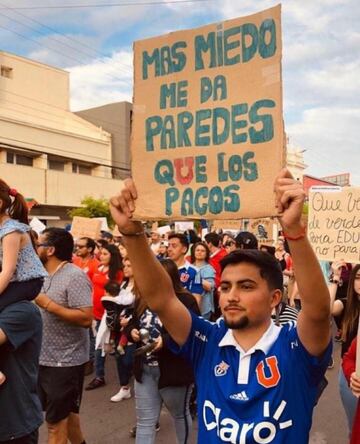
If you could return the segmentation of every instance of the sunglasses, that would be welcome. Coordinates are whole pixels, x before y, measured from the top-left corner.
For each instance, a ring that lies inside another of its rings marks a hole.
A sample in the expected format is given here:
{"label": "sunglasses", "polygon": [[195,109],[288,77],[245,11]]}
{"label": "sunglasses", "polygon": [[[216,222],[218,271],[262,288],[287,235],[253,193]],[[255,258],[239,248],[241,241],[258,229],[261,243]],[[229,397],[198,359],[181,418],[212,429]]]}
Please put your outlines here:
{"label": "sunglasses", "polygon": [[54,246],[48,243],[38,243],[37,245],[36,243],[36,248],[43,247],[47,247]]}

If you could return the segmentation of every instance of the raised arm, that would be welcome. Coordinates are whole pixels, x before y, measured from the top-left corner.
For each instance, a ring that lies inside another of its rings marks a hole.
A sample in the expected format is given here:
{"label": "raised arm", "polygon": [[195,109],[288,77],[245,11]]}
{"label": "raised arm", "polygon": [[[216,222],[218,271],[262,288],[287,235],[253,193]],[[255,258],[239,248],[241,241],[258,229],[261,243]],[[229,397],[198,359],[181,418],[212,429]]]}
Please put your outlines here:
{"label": "raised arm", "polygon": [[165,270],[155,257],[148,244],[141,223],[132,220],[137,196],[135,185],[131,179],[127,179],[121,192],[110,200],[110,209],[113,218],[124,238],[125,246],[127,250],[134,274],[135,281],[141,295],[146,301],[150,309],[158,314],[165,327],[171,336],[180,346],[184,344],[189,334],[191,327],[191,317],[189,312],[183,304],[179,301],[174,292],[170,278]]}
{"label": "raised arm", "polygon": [[305,195],[302,185],[293,178],[288,170],[282,170],[275,183],[276,204],[279,214],[279,219],[290,248],[297,283],[302,304],[302,309],[299,314],[297,327],[300,340],[309,353],[314,356],[319,356],[324,352],[330,341],[330,301],[329,292],[318,261],[305,233],[305,228],[301,220],[302,211]]}

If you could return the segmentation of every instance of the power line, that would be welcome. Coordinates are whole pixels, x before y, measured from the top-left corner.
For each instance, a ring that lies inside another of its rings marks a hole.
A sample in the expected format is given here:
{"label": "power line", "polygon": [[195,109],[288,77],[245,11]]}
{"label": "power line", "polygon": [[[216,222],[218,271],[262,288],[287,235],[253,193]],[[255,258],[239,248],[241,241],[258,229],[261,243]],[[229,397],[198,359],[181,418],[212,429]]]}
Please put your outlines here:
{"label": "power line", "polygon": [[71,59],[79,63],[79,60],[74,58],[75,57],[69,56],[69,55],[55,49],[50,48],[37,41],[36,40],[17,32],[2,25],[0,25],[0,28],[19,36],[20,37],[25,39],[26,40],[31,41],[42,47],[44,47],[61,55],[68,58],[69,59]]}
{"label": "power line", "polygon": [[[107,4],[96,4],[74,5],[45,6],[45,5],[17,7],[10,8],[16,10],[55,9],[81,9],[92,8],[115,7],[135,6],[160,5],[172,4],[195,3],[203,3],[210,2],[216,0],[179,0],[175,1],[170,0],[166,1],[162,1],[140,2],[127,2]],[[0,10],[6,8],[0,7]]]}
{"label": "power line", "polygon": [[[67,59],[75,61],[77,65],[78,64],[83,66],[87,66],[89,65],[74,57],[63,52],[45,45],[39,42],[38,41],[6,27],[0,24],[0,28],[13,33],[26,40],[29,40],[35,43],[41,47],[49,49],[49,50],[59,54]],[[1,14],[17,23],[22,24],[21,25],[30,29],[41,35],[47,35],[32,27],[10,17],[2,13]],[[111,79],[123,82],[129,85],[133,85],[129,80],[117,78],[106,72],[103,74]],[[59,43],[63,44],[66,46],[70,46],[65,43],[63,43],[56,39],[46,36],[50,39],[54,40]],[[71,49],[75,49],[72,46]]]}
{"label": "power line", "polygon": [[[55,29],[44,24],[39,21],[32,18],[22,13],[17,11],[13,8],[0,3],[0,9],[6,9],[12,11],[28,20],[33,22],[50,31],[62,36],[68,40],[80,45],[91,50],[92,52],[101,56],[101,57],[108,58],[111,56],[96,50],[88,45],[85,44],[58,31]],[[45,36],[54,41],[70,48],[81,53],[92,57],[93,55],[81,50],[74,47],[59,40],[49,36],[45,33],[42,33],[34,28],[27,25],[20,21],[16,20],[12,17],[2,13],[2,15],[22,25],[22,26],[26,26],[38,33]],[[129,66],[119,62],[113,62],[118,65],[126,68],[121,71],[127,74],[133,73],[132,70]],[[106,62],[100,59],[97,60],[105,64]]]}

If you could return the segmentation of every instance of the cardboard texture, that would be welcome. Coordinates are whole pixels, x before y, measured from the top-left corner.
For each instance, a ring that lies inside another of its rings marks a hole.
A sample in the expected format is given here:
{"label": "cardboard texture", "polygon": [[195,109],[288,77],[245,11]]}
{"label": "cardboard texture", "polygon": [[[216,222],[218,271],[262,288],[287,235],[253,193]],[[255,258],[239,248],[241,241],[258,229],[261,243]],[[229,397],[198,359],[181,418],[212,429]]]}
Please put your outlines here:
{"label": "cardboard texture", "polygon": [[95,219],[100,220],[101,224],[101,229],[102,231],[106,231],[109,232],[110,230],[108,225],[107,218],[105,217],[97,217],[93,219]]}
{"label": "cardboard texture", "polygon": [[116,237],[120,237],[122,236],[121,233],[120,233],[117,225],[115,225],[112,231],[113,236]]}
{"label": "cardboard texture", "polygon": [[273,227],[277,222],[269,218],[262,218],[260,219],[250,219],[248,226],[248,231],[254,234],[257,238],[260,245],[267,245],[272,246],[274,242],[273,235],[274,230]]}
{"label": "cardboard texture", "polygon": [[195,29],[176,32],[155,38],[134,42],[134,88],[132,133],[131,137],[132,173],[138,192],[136,219],[232,219],[264,217],[274,215],[273,185],[275,177],[284,164],[284,135],[282,111],[282,88],[281,65],[282,51],[280,5],[253,15],[217,23]]}
{"label": "cardboard texture", "polygon": [[223,220],[219,219],[221,220],[214,220],[212,224],[212,230],[222,230],[224,231],[229,230],[233,230],[240,231],[242,223],[242,221],[240,220]]}
{"label": "cardboard texture", "polygon": [[88,237],[92,239],[98,239],[100,236],[102,221],[98,219],[94,219],[90,218],[75,216],[73,219],[71,227],[71,231],[72,236],[76,239],[83,237]]}
{"label": "cardboard texture", "polygon": [[336,187],[331,191],[318,187],[310,190],[309,201],[308,236],[318,258],[318,259],[331,261],[338,260],[344,260],[349,263],[360,263],[360,188],[354,187],[340,189]]}

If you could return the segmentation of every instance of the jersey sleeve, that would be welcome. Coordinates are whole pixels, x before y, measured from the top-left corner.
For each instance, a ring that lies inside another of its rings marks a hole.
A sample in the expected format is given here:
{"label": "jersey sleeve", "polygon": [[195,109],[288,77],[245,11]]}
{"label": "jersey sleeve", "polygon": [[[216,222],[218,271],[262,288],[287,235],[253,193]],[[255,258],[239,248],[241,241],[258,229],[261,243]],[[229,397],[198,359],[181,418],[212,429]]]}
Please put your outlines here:
{"label": "jersey sleeve", "polygon": [[74,273],[69,281],[67,290],[68,306],[69,308],[92,307],[92,286],[90,281],[86,273],[84,273],[80,270],[76,270],[77,272],[76,274]]}
{"label": "jersey sleeve", "polygon": [[190,311],[192,324],[190,332],[186,342],[181,348],[170,338],[169,339],[167,345],[172,352],[185,358],[192,363],[195,370],[200,364],[201,358],[205,356],[206,350],[209,346],[209,343],[213,334],[213,328],[215,328],[215,324],[209,322],[199,317]]}
{"label": "jersey sleeve", "polygon": [[286,324],[287,331],[288,343],[290,347],[290,358],[294,361],[293,368],[303,372],[310,384],[317,387],[325,373],[332,354],[332,340],[330,340],[328,345],[322,356],[319,357],[313,356],[309,353],[301,342],[296,327],[296,322],[292,321]]}
{"label": "jersey sleeve", "polygon": [[41,317],[39,310],[35,305],[27,301],[21,301],[23,302],[13,304],[6,307],[0,314],[0,328],[5,334],[7,338],[7,345],[11,347],[14,351],[18,348],[29,339],[30,339],[37,330],[41,329],[42,324]]}

